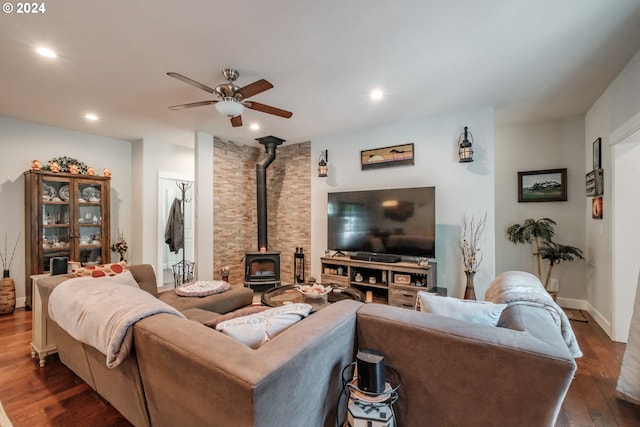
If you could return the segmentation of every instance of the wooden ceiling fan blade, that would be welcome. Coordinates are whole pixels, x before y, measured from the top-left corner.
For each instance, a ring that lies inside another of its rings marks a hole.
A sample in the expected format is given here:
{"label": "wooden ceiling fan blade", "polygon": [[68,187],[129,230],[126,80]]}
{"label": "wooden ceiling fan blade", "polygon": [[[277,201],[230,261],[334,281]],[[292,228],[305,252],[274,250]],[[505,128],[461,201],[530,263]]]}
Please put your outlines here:
{"label": "wooden ceiling fan blade", "polygon": [[167,72],[167,75],[175,78],[193,86],[210,93],[214,93],[214,89],[211,88],[203,84],[182,75],[178,73],[172,72]]}
{"label": "wooden ceiling fan blade", "polygon": [[174,110],[180,110],[195,107],[210,105],[215,103],[219,101],[214,100],[210,100],[208,101],[204,101],[192,103],[177,105],[168,107],[169,109]]}
{"label": "wooden ceiling fan blade", "polygon": [[243,104],[247,107],[254,110],[274,115],[285,118],[289,118],[293,115],[291,112],[274,107],[256,102],[247,102]]}
{"label": "wooden ceiling fan blade", "polygon": [[253,96],[270,89],[273,88],[273,85],[265,79],[262,79],[257,81],[243,87],[239,89],[236,93],[242,95],[243,99],[246,99]]}
{"label": "wooden ceiling fan blade", "polygon": [[239,116],[232,117],[230,120],[233,127],[238,127],[242,126],[242,120],[241,115],[237,115]]}

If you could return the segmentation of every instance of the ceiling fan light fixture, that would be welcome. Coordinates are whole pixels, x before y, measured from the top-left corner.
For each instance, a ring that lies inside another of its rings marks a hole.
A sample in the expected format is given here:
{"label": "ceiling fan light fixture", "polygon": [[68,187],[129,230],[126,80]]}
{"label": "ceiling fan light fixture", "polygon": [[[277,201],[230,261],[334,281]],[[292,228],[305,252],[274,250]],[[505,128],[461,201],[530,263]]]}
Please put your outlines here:
{"label": "ceiling fan light fixture", "polygon": [[52,50],[48,48],[44,47],[37,47],[36,52],[40,55],[44,57],[51,58],[57,58],[57,54]]}
{"label": "ceiling fan light fixture", "polygon": [[245,106],[238,102],[230,99],[226,99],[216,103],[215,106],[218,111],[225,116],[234,117],[241,115],[244,111]]}
{"label": "ceiling fan light fixture", "polygon": [[370,99],[375,102],[382,100],[383,96],[384,98],[384,93],[381,89],[377,88],[370,92]]}

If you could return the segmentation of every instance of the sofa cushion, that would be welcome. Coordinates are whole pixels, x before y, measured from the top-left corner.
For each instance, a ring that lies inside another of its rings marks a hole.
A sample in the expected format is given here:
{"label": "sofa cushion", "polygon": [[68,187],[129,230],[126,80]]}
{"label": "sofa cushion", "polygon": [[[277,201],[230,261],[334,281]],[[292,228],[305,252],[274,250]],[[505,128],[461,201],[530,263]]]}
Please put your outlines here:
{"label": "sofa cushion", "polygon": [[189,297],[202,297],[224,292],[230,288],[230,284],[225,281],[195,281],[175,288],[175,293],[180,296]]}
{"label": "sofa cushion", "polygon": [[93,280],[87,281],[84,279],[101,279],[95,281],[95,283],[109,283],[125,285],[137,288],[140,288],[137,282],[133,276],[130,271],[126,270],[121,273],[116,274],[109,276],[97,276],[87,275],[75,277],[68,278],[64,281],[83,281],[86,283],[94,283]]}
{"label": "sofa cushion", "polygon": [[421,311],[475,323],[496,326],[502,312],[506,308],[506,304],[496,304],[488,302],[471,300],[462,300],[454,298],[441,296],[429,292],[419,291],[416,303],[417,307]]}
{"label": "sofa cushion", "polygon": [[71,272],[77,277],[84,277],[86,276],[97,277],[114,276],[128,270],[127,262],[122,261],[117,263],[101,264],[93,266],[87,266],[76,269]]}
{"label": "sofa cushion", "polygon": [[246,345],[254,349],[258,348],[286,329],[299,321],[310,313],[312,306],[304,303],[297,303],[271,308],[255,314],[234,318],[218,324],[215,329],[236,339]]}
{"label": "sofa cushion", "polygon": [[223,322],[241,317],[253,315],[267,310],[271,308],[267,306],[247,306],[213,318],[202,323],[205,325],[212,328],[216,328],[218,324]]}

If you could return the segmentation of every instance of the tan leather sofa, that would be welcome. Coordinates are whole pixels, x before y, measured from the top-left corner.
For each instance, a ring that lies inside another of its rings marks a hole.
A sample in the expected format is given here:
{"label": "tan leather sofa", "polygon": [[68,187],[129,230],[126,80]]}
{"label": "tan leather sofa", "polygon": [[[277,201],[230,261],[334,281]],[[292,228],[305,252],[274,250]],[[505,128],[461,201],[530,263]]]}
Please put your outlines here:
{"label": "tan leather sofa", "polygon": [[[135,426],[150,426],[145,396],[142,385],[137,358],[134,350],[129,358],[117,368],[109,369],[106,365],[106,356],[94,348],[77,341],[51,320],[52,331],[60,360],[111,404]],[[182,298],[177,296],[173,290],[158,293],[155,272],[150,264],[131,265],[129,269],[141,288],[182,311],[188,311],[193,308],[204,308],[212,312],[223,313],[251,304],[253,299],[253,290],[240,286],[234,286],[224,293],[201,298]],[[38,280],[38,287],[45,307],[48,307],[49,294],[60,283],[74,275],[57,275]]]}
{"label": "tan leather sofa", "polygon": [[[401,379],[399,398],[395,405],[398,426],[438,425],[451,426],[553,425],[576,369],[576,365],[549,313],[543,309],[523,305],[510,307],[503,311],[498,327],[479,325],[435,315],[384,305],[341,300],[297,323],[258,349],[254,350],[198,322],[165,314],[152,315],[134,325],[134,353],[126,363],[113,370],[106,369],[104,356],[76,342],[56,341],[63,361],[90,384],[136,426],[336,426],[336,417],[343,419],[346,411],[345,402],[337,409],[342,389],[341,370],[353,361],[358,348],[376,349],[384,354],[386,364],[399,372]],[[133,274],[141,285],[143,277]],[[82,359],[68,362],[72,355]]]}

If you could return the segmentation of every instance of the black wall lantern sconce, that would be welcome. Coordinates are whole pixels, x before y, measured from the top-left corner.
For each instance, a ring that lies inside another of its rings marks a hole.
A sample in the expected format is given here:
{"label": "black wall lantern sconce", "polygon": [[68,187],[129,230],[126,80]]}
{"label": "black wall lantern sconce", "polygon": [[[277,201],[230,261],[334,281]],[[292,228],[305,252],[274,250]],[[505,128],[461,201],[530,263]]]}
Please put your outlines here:
{"label": "black wall lantern sconce", "polygon": [[321,177],[327,177],[327,168],[328,154],[328,150],[324,150],[322,151],[321,152],[318,167],[318,176]]}
{"label": "black wall lantern sconce", "polygon": [[465,126],[463,134],[461,134],[458,141],[459,151],[458,151],[460,163],[473,162],[473,155],[472,142],[469,141],[469,136],[473,142],[473,135],[468,131],[468,127]]}

